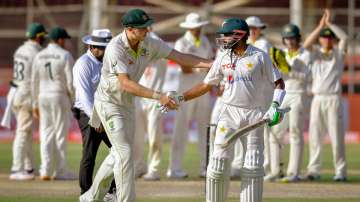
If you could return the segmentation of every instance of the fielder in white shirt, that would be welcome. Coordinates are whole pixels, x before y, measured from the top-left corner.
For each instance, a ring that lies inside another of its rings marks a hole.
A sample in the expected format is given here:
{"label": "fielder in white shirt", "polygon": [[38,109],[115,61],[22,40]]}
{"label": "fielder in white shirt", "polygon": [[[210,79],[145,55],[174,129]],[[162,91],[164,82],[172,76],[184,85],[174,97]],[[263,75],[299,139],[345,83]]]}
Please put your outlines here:
{"label": "fielder in white shirt", "polygon": [[29,24],[26,34],[28,40],[15,51],[14,56],[13,77],[11,90],[16,93],[12,93],[13,97],[8,99],[12,101],[7,104],[12,106],[12,111],[14,112],[17,122],[15,138],[13,144],[13,158],[10,177],[9,175],[9,180],[31,180],[35,178],[34,169],[34,156],[32,146],[32,109],[31,88],[30,86],[31,82],[32,66],[35,55],[40,51],[45,40],[46,31],[43,25],[38,23]]}
{"label": "fielder in white shirt", "polygon": [[[66,30],[60,27],[54,27],[49,34],[50,42],[47,47],[36,55],[33,65],[32,84],[33,108],[34,116],[39,119],[40,145],[40,151],[41,163],[39,172],[41,180],[48,180],[52,179],[59,180],[73,180],[77,179],[76,175],[68,170],[66,165],[67,157],[66,153],[67,147],[67,136],[70,125],[71,117],[71,107],[74,100],[74,94],[72,70],[74,63],[71,53],[65,49],[65,40],[70,38]],[[53,172],[52,167],[55,158],[55,172]],[[52,155],[54,150],[55,155]]]}
{"label": "fielder in white shirt", "polygon": [[[141,177],[145,180],[153,181],[160,180],[159,168],[162,156],[162,146],[163,142],[162,138],[161,121],[161,112],[158,107],[158,102],[155,100],[144,98],[136,98],[136,112],[135,119],[137,123],[137,127],[135,128],[134,147],[134,155],[135,177]],[[139,82],[139,84],[156,91],[162,91],[163,85],[164,84],[167,66],[167,60],[163,59],[159,59],[147,67],[146,68],[144,73]],[[148,142],[149,146],[148,157],[148,163],[145,162],[144,154],[145,134],[148,134]],[[159,38],[154,32],[150,32],[148,37],[159,39]]]}
{"label": "fielder in white shirt", "polygon": [[[217,129],[214,144],[214,148],[210,156],[210,162],[207,169],[206,194],[206,202],[222,202],[226,201],[228,186],[229,186],[230,162],[233,151],[234,143],[225,148],[221,147],[227,137],[237,129],[258,121],[264,118],[269,118],[272,126],[280,122],[276,119],[283,115],[278,108],[281,104],[285,94],[284,87],[284,83],[278,71],[272,64],[270,57],[265,53],[259,49],[246,43],[247,38],[249,34],[249,28],[244,20],[236,18],[224,19],[222,27],[218,32],[222,36],[217,39],[222,49],[228,49],[227,53],[215,59],[214,63],[204,81],[182,94],[175,95],[175,100],[179,103],[193,99],[204,94],[210,90],[213,85],[217,85],[224,79],[226,79],[222,100],[224,107],[219,117]],[[262,202],[263,178],[264,174],[263,163],[263,126],[249,132],[247,136],[240,137],[242,143],[244,148],[244,163],[241,169],[241,175],[240,202]],[[267,112],[268,105],[266,96],[267,86],[272,86],[275,90],[273,101]]]}
{"label": "fielder in white shirt", "polygon": [[[341,78],[343,72],[347,38],[347,34],[337,26],[330,22],[330,13],[327,9],[315,30],[308,36],[303,46],[312,52],[313,61],[311,66],[312,80],[312,92],[314,96],[311,107],[310,118],[310,123],[309,152],[310,157],[306,176],[308,180],[316,180],[320,178],[321,160],[321,156],[323,145],[323,138],[327,131],[331,140],[333,152],[333,159],[335,171],[334,181],[347,181],[347,175],[345,153],[345,138],[343,110],[341,92]],[[318,37],[319,39],[320,47],[311,47]],[[335,46],[336,38],[339,38],[338,46]]]}
{"label": "fielder in white shirt", "polygon": [[291,108],[290,112],[286,114],[282,122],[278,125],[273,127],[269,138],[270,142],[270,164],[271,172],[263,180],[270,181],[278,180],[281,176],[281,169],[280,165],[281,159],[281,150],[283,146],[283,136],[289,129],[290,148],[289,161],[286,176],[280,180],[283,182],[296,182],[300,180],[300,173],[303,154],[304,140],[303,133],[305,104],[306,100],[306,86],[309,75],[309,67],[311,60],[311,53],[302,47],[301,46],[301,36],[299,27],[293,24],[285,25],[281,34],[283,42],[286,48],[282,50],[286,53],[286,62],[291,66],[289,73],[282,72],[285,82],[286,95],[280,108]]}
{"label": "fielder in white shirt", "polygon": [[181,53],[169,47],[165,42],[160,39],[155,39],[147,36],[148,28],[154,21],[142,9],[132,9],[125,14],[122,18],[122,23],[125,28],[124,31],[112,39],[106,48],[103,63],[102,73],[99,85],[95,94],[94,109],[90,122],[93,127],[98,128],[102,123],[112,145],[110,152],[101,165],[95,177],[91,188],[79,197],[81,202],[96,201],[102,200],[109,187],[113,175],[115,179],[118,202],[131,202],[135,201],[135,180],[133,160],[133,143],[135,123],[135,105],[134,100],[135,96],[158,100],[164,107],[176,110],[177,106],[174,100],[165,94],[150,89],[143,86],[138,83],[144,72],[146,67],[152,63],[162,58],[170,59],[185,67],[204,68],[210,68],[212,61],[204,59],[188,54]]}
{"label": "fielder in white shirt", "polygon": [[[190,120],[196,120],[198,131],[198,147],[200,158],[200,169],[199,173],[200,177],[205,177],[206,173],[206,129],[210,120],[211,112],[211,104],[210,95],[208,94],[185,104],[176,112],[175,121],[175,126],[171,144],[170,159],[169,167],[167,173],[167,177],[172,178],[182,178],[187,177],[187,173],[183,171],[182,164],[185,148],[188,138],[188,127]],[[202,21],[198,13],[191,13],[186,16],[185,21],[180,24],[180,27],[187,29],[184,35],[176,41],[174,48],[179,52],[192,54],[207,59],[214,58],[213,49],[207,37],[202,32],[202,27],[209,23],[206,21]],[[194,83],[202,81],[206,75],[206,71],[202,70],[191,70],[187,72],[183,70],[179,76],[179,86],[178,91],[183,92],[191,87]]]}

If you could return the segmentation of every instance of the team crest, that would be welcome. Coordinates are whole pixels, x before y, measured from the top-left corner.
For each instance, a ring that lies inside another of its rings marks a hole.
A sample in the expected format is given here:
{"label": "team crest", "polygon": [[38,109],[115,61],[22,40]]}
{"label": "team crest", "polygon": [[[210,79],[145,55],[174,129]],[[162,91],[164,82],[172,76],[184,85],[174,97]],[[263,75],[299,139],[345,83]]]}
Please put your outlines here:
{"label": "team crest", "polygon": [[222,125],[219,129],[219,132],[222,133],[226,133],[227,129],[223,126]]}
{"label": "team crest", "polygon": [[247,63],[246,66],[248,70],[249,70],[253,69],[254,65],[255,64],[249,63]]}

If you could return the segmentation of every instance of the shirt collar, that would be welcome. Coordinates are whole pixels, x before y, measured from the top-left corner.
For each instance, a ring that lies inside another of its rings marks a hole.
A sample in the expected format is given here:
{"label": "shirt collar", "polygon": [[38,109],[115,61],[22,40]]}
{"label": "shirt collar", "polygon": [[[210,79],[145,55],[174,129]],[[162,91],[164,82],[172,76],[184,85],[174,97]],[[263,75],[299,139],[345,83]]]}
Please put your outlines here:
{"label": "shirt collar", "polygon": [[199,39],[196,39],[190,31],[186,31],[184,35],[185,39],[186,39],[198,48],[198,46],[199,48],[202,42],[202,35],[199,36]]}
{"label": "shirt collar", "polygon": [[89,48],[86,53],[91,60],[96,64],[98,65],[102,65],[102,62],[97,59],[90,50]]}
{"label": "shirt collar", "polygon": [[137,51],[135,51],[130,47],[126,33],[126,31],[124,30],[121,35],[121,41],[123,42],[125,49],[129,54],[135,58],[136,58],[140,55],[142,50],[143,50],[142,45],[143,47],[143,41],[140,41],[138,47]]}
{"label": "shirt collar", "polygon": [[32,40],[29,40],[24,43],[27,44],[31,46],[32,46],[38,50],[42,49],[42,47],[40,46],[41,45],[36,42]]}
{"label": "shirt collar", "polygon": [[62,47],[55,43],[50,43],[49,42],[48,47],[53,48],[61,48],[62,50]]}

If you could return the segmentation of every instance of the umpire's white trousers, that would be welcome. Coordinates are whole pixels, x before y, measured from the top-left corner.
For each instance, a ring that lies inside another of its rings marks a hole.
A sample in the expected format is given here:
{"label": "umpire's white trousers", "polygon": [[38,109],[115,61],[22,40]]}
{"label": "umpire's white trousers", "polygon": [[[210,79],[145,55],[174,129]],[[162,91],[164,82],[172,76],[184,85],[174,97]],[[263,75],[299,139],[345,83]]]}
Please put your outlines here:
{"label": "umpire's white trousers", "polygon": [[269,139],[270,141],[270,152],[271,174],[277,175],[280,171],[281,156],[281,150],[284,144],[283,142],[283,138],[288,129],[289,131],[290,149],[288,169],[287,170],[287,176],[296,176],[300,175],[300,172],[303,154],[304,141],[303,132],[304,120],[305,100],[306,98],[304,94],[300,93],[287,93],[281,106],[281,108],[285,108],[290,107],[291,111],[285,114],[283,121],[277,125],[271,128],[271,131]]}
{"label": "umpire's white trousers", "polygon": [[309,146],[310,156],[308,167],[308,173],[317,175],[320,174],[321,162],[321,155],[323,147],[323,139],[325,134],[329,133],[332,145],[333,157],[333,161],[335,169],[335,174],[338,176],[346,177],[347,173],[346,169],[345,148],[344,137],[345,133],[344,128],[343,111],[342,104],[341,95],[315,95],[311,105],[310,128]]}
{"label": "umpire's white trousers", "polygon": [[95,99],[94,106],[93,122],[92,124],[94,127],[94,117],[97,116],[101,121],[107,134],[112,146],[108,155],[102,163],[93,181],[91,188],[82,195],[88,201],[102,201],[110,186],[110,184],[114,175],[116,186],[117,202],[131,202],[135,201],[135,181],[133,161],[133,152],[134,122],[134,106],[121,106],[106,102],[99,101]]}
{"label": "umpire's white trousers", "polygon": [[[188,132],[190,120],[196,120],[198,127],[198,148],[200,156],[200,172],[206,171],[206,135],[207,125],[209,124],[211,112],[211,102],[209,93],[204,95],[193,100],[188,102],[183,103],[176,112],[175,121],[175,127],[173,135],[171,144],[170,161],[169,170],[175,171],[182,170],[182,163],[185,147],[186,142],[188,138]],[[180,85],[179,88],[179,92],[183,92],[191,88],[197,82],[203,80],[204,74],[196,73],[190,74],[180,74],[179,81]]]}
{"label": "umpire's white trousers", "polygon": [[[41,159],[40,172],[39,170],[41,176],[52,176],[51,168],[54,163],[54,159],[53,156],[55,156],[56,163],[55,172],[55,176],[63,174],[66,170],[66,164],[67,138],[68,130],[70,125],[71,117],[71,106],[69,98],[65,94],[43,95],[40,94],[39,98],[40,130],[40,153]],[[55,152],[55,155],[52,155],[53,151]]]}
{"label": "umpire's white trousers", "polygon": [[162,155],[162,142],[161,119],[161,114],[160,110],[156,108],[158,102],[149,99],[141,98],[137,98],[136,107],[136,114],[135,118],[136,122],[134,142],[134,159],[135,171],[139,172],[146,169],[146,165],[144,156],[145,134],[148,134],[149,147],[148,158],[148,165],[147,169],[148,173],[158,173],[161,159]]}
{"label": "umpire's white trousers", "polygon": [[32,133],[32,109],[30,103],[21,102],[22,97],[16,94],[12,110],[15,115],[17,123],[16,128],[16,134],[14,140],[12,149],[13,153],[13,158],[11,170],[13,171],[32,170],[34,165],[34,153],[32,147],[33,142]]}

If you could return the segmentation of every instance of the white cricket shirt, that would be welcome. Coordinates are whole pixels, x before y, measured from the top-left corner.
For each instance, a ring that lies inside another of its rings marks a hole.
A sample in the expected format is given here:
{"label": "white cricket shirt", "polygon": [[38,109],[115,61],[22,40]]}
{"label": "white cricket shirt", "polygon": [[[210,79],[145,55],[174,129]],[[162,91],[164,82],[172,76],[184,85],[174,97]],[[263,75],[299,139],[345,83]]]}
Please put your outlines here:
{"label": "white cricket shirt", "polygon": [[341,85],[341,79],[343,71],[344,65],[344,52],[339,49],[335,47],[328,53],[325,53],[325,51],[319,47],[314,47],[312,51],[313,62],[311,66],[312,80],[312,92],[315,94],[339,94],[342,92]]}
{"label": "white cricket shirt", "polygon": [[279,72],[272,64],[270,57],[263,51],[249,44],[243,56],[238,56],[229,51],[225,54],[220,54],[220,57],[217,57],[213,64],[204,81],[204,83],[212,85],[217,85],[221,80],[225,79],[225,89],[222,97],[222,101],[227,104],[249,109],[260,108],[264,110],[268,107],[272,99],[272,97],[267,96],[270,88],[274,89],[274,82],[281,78],[281,74]]}
{"label": "white cricket shirt", "polygon": [[252,42],[249,38],[248,43],[249,43],[255,47],[258,48],[268,54],[269,54],[270,50],[270,49],[272,46],[266,38],[261,36],[262,37],[260,37],[254,42]]}
{"label": "white cricket shirt", "polygon": [[133,95],[127,92],[121,90],[120,82],[118,80],[117,75],[120,73],[126,73],[132,81],[138,82],[143,74],[146,67],[153,62],[166,57],[171,53],[172,49],[165,42],[160,39],[155,39],[148,36],[141,42],[140,42],[137,53],[132,50],[129,45],[125,30],[124,31],[112,39],[107,46],[103,60],[103,64],[102,73],[99,85],[95,94],[95,99],[105,102],[109,102],[114,104],[126,106],[133,106]]}
{"label": "white cricket shirt", "polygon": [[309,74],[309,67],[311,60],[311,55],[309,51],[303,48],[299,48],[296,55],[290,57],[289,50],[287,49],[282,50],[285,52],[286,56],[286,60],[290,66],[291,70],[288,74],[284,74],[283,76],[285,83],[285,89],[287,93],[304,93],[306,90],[306,84],[308,80]]}
{"label": "white cricket shirt", "polygon": [[69,96],[70,101],[73,102],[74,100],[74,94],[73,81],[72,70],[74,63],[73,57],[70,52],[64,49],[58,45],[54,43],[50,43],[48,46],[37,54],[34,60],[33,66],[32,85],[32,90],[34,101],[33,105],[37,106],[37,101],[39,96],[64,95]]}

